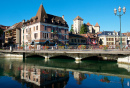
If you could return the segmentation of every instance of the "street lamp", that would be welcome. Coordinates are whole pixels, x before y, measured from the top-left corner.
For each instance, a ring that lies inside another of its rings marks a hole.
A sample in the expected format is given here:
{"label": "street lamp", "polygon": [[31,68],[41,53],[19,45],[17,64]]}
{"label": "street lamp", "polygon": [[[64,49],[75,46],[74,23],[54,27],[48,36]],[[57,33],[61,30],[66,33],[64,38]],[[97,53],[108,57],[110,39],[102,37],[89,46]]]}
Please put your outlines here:
{"label": "street lamp", "polygon": [[121,14],[121,7],[119,5],[118,12],[119,10],[119,15],[117,15],[117,9],[115,7],[114,12],[114,14],[118,16],[119,16],[120,22],[120,48],[122,51],[122,40],[121,27],[121,17],[124,13],[125,15],[126,9],[127,8],[123,7],[123,14]]}
{"label": "street lamp", "polygon": [[25,20],[23,20],[22,23],[23,23],[22,27],[23,31],[23,51],[24,49],[24,34],[25,24],[24,26]]}

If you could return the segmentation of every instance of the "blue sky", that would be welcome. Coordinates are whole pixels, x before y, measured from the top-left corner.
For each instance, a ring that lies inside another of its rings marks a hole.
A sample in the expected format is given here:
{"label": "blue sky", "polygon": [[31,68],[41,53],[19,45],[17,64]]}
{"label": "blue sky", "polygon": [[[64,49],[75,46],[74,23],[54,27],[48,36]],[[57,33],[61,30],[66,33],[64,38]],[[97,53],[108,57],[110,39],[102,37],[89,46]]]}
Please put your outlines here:
{"label": "blue sky", "polygon": [[119,17],[114,15],[114,8],[118,8],[120,6],[123,8],[124,5],[126,8],[126,14],[122,16],[122,32],[128,32],[130,30],[129,26],[130,14],[130,0],[1,0],[0,7],[0,24],[10,26],[14,24],[23,20],[23,19],[28,20],[32,17],[35,16],[41,3],[43,3],[46,13],[51,14],[58,16],[60,16],[64,15],[67,22],[69,26],[69,30],[71,28],[71,24],[73,24],[73,19],[78,15],[84,19],[84,23],[91,22],[89,23],[95,25],[97,21],[98,22],[100,26],[100,31],[118,31],[120,30]]}

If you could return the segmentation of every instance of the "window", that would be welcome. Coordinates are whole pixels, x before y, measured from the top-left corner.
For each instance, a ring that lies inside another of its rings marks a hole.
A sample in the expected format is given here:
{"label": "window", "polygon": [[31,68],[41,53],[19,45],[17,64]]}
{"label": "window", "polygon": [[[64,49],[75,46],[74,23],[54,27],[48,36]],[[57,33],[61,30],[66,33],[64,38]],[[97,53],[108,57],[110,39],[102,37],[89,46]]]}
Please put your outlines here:
{"label": "window", "polygon": [[51,34],[51,38],[53,38],[53,34]]}
{"label": "window", "polygon": [[35,25],[34,27],[34,32],[35,30]]}
{"label": "window", "polygon": [[34,38],[37,39],[38,35],[37,33],[34,33]]}
{"label": "window", "polygon": [[44,32],[43,34],[43,39],[44,37]]}
{"label": "window", "polygon": [[79,44],[79,40],[78,38],[78,42]]}
{"label": "window", "polygon": [[59,39],[61,39],[61,35],[59,33]]}
{"label": "window", "polygon": [[66,34],[66,30],[65,28],[65,32]]}
{"label": "window", "polygon": [[45,26],[45,30],[47,30],[47,26]]}
{"label": "window", "polygon": [[73,42],[73,39],[71,39],[71,42]]}
{"label": "window", "polygon": [[27,32],[28,32],[27,28],[26,31]]}
{"label": "window", "polygon": [[51,32],[54,32],[53,28],[51,28]]}
{"label": "window", "polygon": [[38,30],[38,26],[36,26],[36,30]]}
{"label": "window", "polygon": [[75,41],[76,43],[76,38]]}
{"label": "window", "polygon": [[59,28],[59,32],[61,32],[61,28]]}
{"label": "window", "polygon": [[46,39],[46,32],[44,38]]}
{"label": "window", "polygon": [[[49,34],[47,33],[43,33],[43,39],[45,39],[49,37]],[[52,34],[51,37],[53,36]]]}
{"label": "window", "polygon": [[47,32],[46,38],[48,38],[48,34]]}
{"label": "window", "polygon": [[67,37],[65,34],[65,39],[66,41]]}
{"label": "window", "polygon": [[38,79],[36,79],[36,82],[38,82]]}

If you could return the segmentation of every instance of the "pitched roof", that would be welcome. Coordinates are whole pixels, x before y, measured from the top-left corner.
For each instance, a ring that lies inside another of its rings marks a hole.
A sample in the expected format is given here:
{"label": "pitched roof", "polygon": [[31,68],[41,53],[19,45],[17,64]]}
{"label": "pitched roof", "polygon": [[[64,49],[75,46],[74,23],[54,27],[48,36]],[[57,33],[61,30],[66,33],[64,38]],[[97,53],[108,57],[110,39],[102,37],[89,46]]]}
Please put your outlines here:
{"label": "pitched roof", "polygon": [[122,33],[123,35],[130,36],[130,32],[126,32],[128,33]]}
{"label": "pitched roof", "polygon": [[69,37],[75,37],[82,38],[86,38],[84,36],[77,34],[75,34],[69,33]]}
{"label": "pitched roof", "polygon": [[73,20],[82,20],[83,22],[83,19],[79,16],[78,16]]}
{"label": "pitched roof", "polygon": [[88,35],[86,34],[81,34],[79,35],[86,37],[84,38],[88,38]]}
{"label": "pitched roof", "polygon": [[8,29],[10,26],[8,26],[0,25],[0,29],[4,30],[4,31]]}
{"label": "pitched roof", "polygon": [[89,26],[93,26],[88,22],[86,25]]}
{"label": "pitched roof", "polygon": [[48,18],[48,17],[44,8],[42,4],[41,4],[36,15],[37,18],[38,16],[38,21],[42,22],[43,20],[43,16],[44,18]]}
{"label": "pitched roof", "polygon": [[[66,21],[61,17],[56,16],[49,14],[47,14],[42,4],[41,4],[36,15],[37,16],[32,17],[29,21],[28,19],[26,23],[25,21],[25,24],[31,22],[32,25],[34,23],[39,22],[46,23],[56,25],[67,27],[68,27],[68,25]],[[30,25],[30,24],[26,24],[29,25]]]}
{"label": "pitched roof", "polygon": [[10,27],[6,30],[4,31],[8,31],[16,28],[21,28],[22,26],[22,22],[18,22],[20,23],[17,23]]}
{"label": "pitched roof", "polygon": [[96,22],[95,27],[100,27],[98,23],[97,24]]}
{"label": "pitched roof", "polygon": [[[120,36],[120,30],[119,32],[109,31],[104,31],[100,34],[97,35],[100,36]],[[122,34],[122,36],[123,36],[123,35]]]}

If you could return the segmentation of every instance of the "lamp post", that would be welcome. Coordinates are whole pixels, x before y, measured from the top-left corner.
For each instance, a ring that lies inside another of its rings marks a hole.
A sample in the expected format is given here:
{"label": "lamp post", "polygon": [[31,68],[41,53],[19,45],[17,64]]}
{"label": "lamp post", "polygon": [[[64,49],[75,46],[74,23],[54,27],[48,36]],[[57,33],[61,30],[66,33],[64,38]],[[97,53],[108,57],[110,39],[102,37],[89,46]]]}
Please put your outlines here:
{"label": "lamp post", "polygon": [[23,23],[22,27],[23,31],[23,51],[24,49],[24,34],[25,24],[24,26],[25,20],[23,20],[22,23]]}
{"label": "lamp post", "polygon": [[119,16],[120,22],[120,48],[122,51],[122,40],[121,27],[121,15],[122,17],[124,13],[125,15],[126,9],[127,8],[123,7],[123,14],[121,14],[121,7],[119,5],[118,12],[119,10],[119,15],[117,15],[117,9],[115,7],[114,12],[114,14],[118,16]]}

